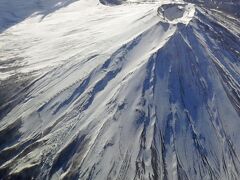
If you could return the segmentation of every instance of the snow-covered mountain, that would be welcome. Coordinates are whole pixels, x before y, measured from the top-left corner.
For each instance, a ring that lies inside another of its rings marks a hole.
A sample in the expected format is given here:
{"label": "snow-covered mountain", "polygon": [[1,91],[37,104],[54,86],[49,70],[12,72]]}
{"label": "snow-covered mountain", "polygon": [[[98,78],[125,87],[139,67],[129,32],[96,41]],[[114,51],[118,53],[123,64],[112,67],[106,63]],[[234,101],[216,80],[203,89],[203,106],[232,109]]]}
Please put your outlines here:
{"label": "snow-covered mountain", "polygon": [[28,1],[18,0],[1,0],[0,5],[0,23],[1,27],[0,44],[0,179],[38,179],[123,180],[208,180],[237,180],[240,176],[240,142],[239,138],[240,126],[240,22],[236,14],[220,8],[213,9],[198,2],[193,4],[188,2],[168,0],[143,1],[133,0],[129,1],[85,0],[32,0]]}

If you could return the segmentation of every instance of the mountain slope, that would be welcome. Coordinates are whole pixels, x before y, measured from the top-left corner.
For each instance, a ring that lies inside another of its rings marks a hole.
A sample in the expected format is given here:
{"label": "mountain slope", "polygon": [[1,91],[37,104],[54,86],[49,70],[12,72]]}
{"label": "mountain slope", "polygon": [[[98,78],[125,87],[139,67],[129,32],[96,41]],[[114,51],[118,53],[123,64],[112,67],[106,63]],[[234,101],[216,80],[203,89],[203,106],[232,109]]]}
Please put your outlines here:
{"label": "mountain slope", "polygon": [[[0,137],[0,178],[27,179],[31,178],[40,179],[151,179],[192,179],[196,180],[207,179],[238,179],[240,172],[240,142],[238,136],[240,129],[240,40],[239,36],[240,28],[239,20],[221,11],[209,10],[189,3],[166,1],[127,3],[117,6],[103,6],[93,1],[78,1],[47,16],[40,22],[41,16],[34,16],[0,34],[0,42],[3,49],[5,61],[13,57],[23,57],[9,64],[16,69],[0,72],[7,77],[4,82],[14,73],[32,74],[32,79],[15,96],[9,95],[8,101],[1,106]],[[21,66],[17,67],[18,62]]]}

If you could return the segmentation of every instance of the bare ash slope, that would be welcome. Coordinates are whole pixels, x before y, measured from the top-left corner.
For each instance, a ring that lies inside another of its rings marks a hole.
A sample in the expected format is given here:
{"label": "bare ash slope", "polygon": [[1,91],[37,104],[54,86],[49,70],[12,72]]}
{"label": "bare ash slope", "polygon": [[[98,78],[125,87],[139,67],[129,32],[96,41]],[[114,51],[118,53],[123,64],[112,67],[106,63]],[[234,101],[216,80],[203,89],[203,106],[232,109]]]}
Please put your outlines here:
{"label": "bare ash slope", "polygon": [[240,175],[240,143],[239,139],[240,125],[240,23],[238,19],[221,11],[211,10],[188,3],[172,1],[148,1],[125,3],[115,6],[104,6],[93,0],[80,0],[72,3],[45,16],[41,13],[35,13],[21,22],[3,31],[0,35],[0,42],[2,57],[0,67],[2,82],[6,82],[16,74],[32,74],[31,78],[15,96],[11,90],[8,100],[0,106],[0,179],[75,179],[88,180],[93,179],[140,180],[200,180],[204,179],[219,180],[237,180]]}

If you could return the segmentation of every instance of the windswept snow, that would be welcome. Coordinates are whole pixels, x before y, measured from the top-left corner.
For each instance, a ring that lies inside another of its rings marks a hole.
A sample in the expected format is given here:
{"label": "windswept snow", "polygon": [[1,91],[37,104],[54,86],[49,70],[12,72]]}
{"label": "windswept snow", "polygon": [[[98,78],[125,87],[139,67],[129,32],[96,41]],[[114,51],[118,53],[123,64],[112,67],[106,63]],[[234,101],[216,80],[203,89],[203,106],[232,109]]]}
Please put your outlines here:
{"label": "windswept snow", "polygon": [[[240,32],[240,22],[234,16],[181,1],[134,1],[104,1],[104,5],[97,0],[59,1],[32,0],[31,2],[18,1],[18,6],[5,12],[1,11],[5,4],[0,2],[0,11],[5,19],[1,23],[8,21],[0,36],[0,96],[2,100],[0,106],[0,179],[59,179],[104,180],[108,179],[125,180],[192,179],[196,180],[209,179],[223,180],[236,179],[240,176],[240,143],[238,135],[240,130]],[[27,6],[31,12],[22,16],[18,14]],[[16,11],[14,23],[7,18]],[[37,6],[37,2],[41,4],[46,6]],[[52,7],[59,7],[51,11]]]}

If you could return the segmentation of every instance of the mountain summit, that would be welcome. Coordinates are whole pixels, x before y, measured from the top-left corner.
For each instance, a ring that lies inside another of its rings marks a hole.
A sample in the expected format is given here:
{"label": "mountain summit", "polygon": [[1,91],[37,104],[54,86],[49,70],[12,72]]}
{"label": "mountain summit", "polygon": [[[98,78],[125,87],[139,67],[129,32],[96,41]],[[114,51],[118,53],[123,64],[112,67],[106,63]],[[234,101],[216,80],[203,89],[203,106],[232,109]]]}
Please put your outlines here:
{"label": "mountain summit", "polygon": [[240,175],[240,142],[239,138],[240,126],[240,22],[233,2],[226,7],[223,2],[216,8],[197,1],[144,1],[76,0],[33,0],[29,1],[3,0],[0,3],[0,22],[1,26],[0,43],[0,99],[0,179],[70,179],[93,180],[236,180]]}

